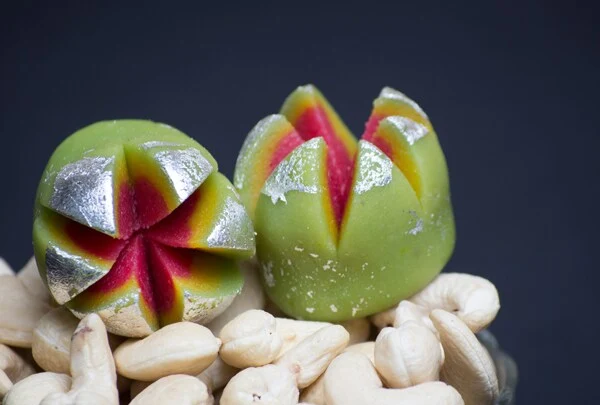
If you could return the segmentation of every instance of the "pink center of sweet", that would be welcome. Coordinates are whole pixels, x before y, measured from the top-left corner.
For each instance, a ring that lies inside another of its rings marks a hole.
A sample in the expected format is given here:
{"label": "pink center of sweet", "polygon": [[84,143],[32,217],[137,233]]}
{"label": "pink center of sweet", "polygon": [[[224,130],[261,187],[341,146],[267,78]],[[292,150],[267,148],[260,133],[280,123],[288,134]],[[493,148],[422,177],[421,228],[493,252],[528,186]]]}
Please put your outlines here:
{"label": "pink center of sweet", "polygon": [[201,196],[198,190],[171,213],[160,191],[148,179],[142,178],[136,180],[132,188],[127,182],[119,188],[118,217],[119,229],[123,237],[116,239],[73,221],[68,221],[65,230],[67,236],[81,248],[92,256],[103,260],[114,261],[112,268],[105,276],[88,288],[86,292],[102,294],[111,292],[133,279],[139,284],[143,299],[150,308],[159,312],[167,311],[172,307],[175,298],[174,277],[185,278],[191,274],[194,250],[187,248],[192,231],[188,222]]}

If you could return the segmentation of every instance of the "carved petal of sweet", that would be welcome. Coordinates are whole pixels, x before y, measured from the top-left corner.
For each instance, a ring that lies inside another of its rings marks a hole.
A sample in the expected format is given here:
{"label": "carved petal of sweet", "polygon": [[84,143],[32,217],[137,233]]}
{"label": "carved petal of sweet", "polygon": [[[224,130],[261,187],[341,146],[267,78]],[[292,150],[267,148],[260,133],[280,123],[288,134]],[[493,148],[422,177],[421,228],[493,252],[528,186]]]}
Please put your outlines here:
{"label": "carved petal of sweet", "polygon": [[336,258],[337,224],[332,212],[327,187],[326,161],[327,157],[327,146],[322,138],[315,138],[301,145],[279,164],[265,183],[258,201],[256,212],[257,250],[262,269],[264,284],[268,293],[276,295],[278,305],[287,313],[310,315],[314,308],[303,306],[303,301],[295,295],[302,290],[304,294],[307,290],[304,285],[316,282],[311,272],[317,268],[327,266]]}
{"label": "carved petal of sweet", "polygon": [[117,259],[125,244],[122,240],[115,239],[45,209],[41,208],[40,215],[35,219],[33,237],[38,268],[54,299],[61,305],[68,301],[106,275]]}
{"label": "carved petal of sweet", "polygon": [[322,137],[328,146],[327,165],[328,184],[333,211],[338,224],[341,222],[349,190],[350,183],[352,176],[353,160],[356,150],[356,140],[335,111],[315,86],[309,85],[299,87],[289,95],[281,108],[281,112],[296,129],[301,137],[306,140],[312,139],[316,137]]}
{"label": "carved petal of sweet", "polygon": [[254,229],[244,207],[239,201],[237,194],[223,174],[217,172],[210,175],[198,190],[191,196],[169,216],[148,231],[148,235],[153,239],[167,245],[174,247],[199,249],[241,258],[249,258],[254,255]]}
{"label": "carved petal of sweet", "polygon": [[247,208],[249,215],[253,218],[257,201],[264,183],[275,167],[280,162],[293,150],[304,141],[283,115],[271,115],[258,122],[248,135],[243,145],[237,160],[234,176],[234,184],[240,195],[241,200]]}

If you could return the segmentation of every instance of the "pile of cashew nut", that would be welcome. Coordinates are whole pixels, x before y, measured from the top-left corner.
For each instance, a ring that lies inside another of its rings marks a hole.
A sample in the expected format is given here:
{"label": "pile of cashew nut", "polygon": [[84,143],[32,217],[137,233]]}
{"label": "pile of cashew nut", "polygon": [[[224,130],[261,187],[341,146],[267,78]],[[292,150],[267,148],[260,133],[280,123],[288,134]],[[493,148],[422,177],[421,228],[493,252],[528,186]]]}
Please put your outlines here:
{"label": "pile of cashew nut", "polygon": [[252,264],[246,264],[244,269],[246,281],[242,292],[223,314],[205,326],[187,322],[171,324],[142,339],[126,339],[108,334],[102,320],[95,313],[78,320],[67,310],[53,304],[32,260],[17,275],[0,257],[0,397],[3,405],[116,405],[129,403],[133,405],[212,405],[279,404],[330,405],[455,404],[478,405],[494,404],[500,394],[493,360],[474,334],[491,324],[499,309],[498,294],[493,284],[482,278],[465,274],[441,274],[423,290],[395,307],[366,319],[357,319],[339,324],[288,319],[267,303]]}

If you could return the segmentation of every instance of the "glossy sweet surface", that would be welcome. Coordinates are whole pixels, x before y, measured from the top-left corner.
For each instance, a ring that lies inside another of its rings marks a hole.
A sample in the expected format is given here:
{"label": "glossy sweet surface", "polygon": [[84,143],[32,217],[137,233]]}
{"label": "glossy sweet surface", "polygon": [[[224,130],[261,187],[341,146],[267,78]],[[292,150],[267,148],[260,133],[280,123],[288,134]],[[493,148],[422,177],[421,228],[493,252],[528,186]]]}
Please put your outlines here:
{"label": "glossy sweet surface", "polygon": [[306,319],[336,321],[365,316],[384,309],[417,292],[439,273],[453,251],[455,235],[446,162],[435,133],[426,115],[416,103],[396,90],[384,88],[376,100],[361,141],[357,142],[330,105],[315,86],[301,86],[287,98],[279,114],[266,117],[251,131],[239,155],[233,181],[254,221],[257,234],[257,256],[261,265],[266,291],[279,307],[292,316]]}
{"label": "glossy sweet surface", "polygon": [[65,140],[52,155],[39,185],[34,220],[34,247],[39,270],[55,300],[79,316],[92,312],[100,313],[110,332],[130,336],[145,336],[165,324],[183,320],[205,323],[223,311],[240,290],[243,282],[238,270],[236,260],[251,257],[254,252],[254,232],[252,224],[234,189],[227,179],[217,171],[217,164],[209,153],[196,142],[181,132],[167,125],[146,121],[125,120],[100,122],[80,130]]}

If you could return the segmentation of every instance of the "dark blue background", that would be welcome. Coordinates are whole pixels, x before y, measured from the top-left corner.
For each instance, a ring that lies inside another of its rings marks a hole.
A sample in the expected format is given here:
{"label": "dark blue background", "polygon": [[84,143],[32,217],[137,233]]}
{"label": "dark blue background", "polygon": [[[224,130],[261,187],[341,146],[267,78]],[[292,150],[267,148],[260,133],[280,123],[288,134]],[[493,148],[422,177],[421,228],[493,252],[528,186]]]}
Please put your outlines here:
{"label": "dark blue background", "polygon": [[449,164],[458,231],[457,248],[447,270],[473,273],[490,278],[501,292],[502,309],[492,328],[505,348],[516,357],[521,371],[518,398],[521,404],[598,403],[597,352],[598,265],[593,258],[598,247],[598,101],[600,61],[600,37],[596,22],[597,8],[580,2],[508,2],[462,5],[449,1],[438,4],[417,1],[383,4],[374,1],[340,7],[299,2],[292,6],[280,2],[210,5],[157,2],[155,7],[126,5],[111,7],[79,1],[66,5],[60,2],[5,4],[0,14],[1,69],[0,74],[0,145],[1,213],[0,254],[18,268],[31,256],[31,209],[37,181],[53,148],[71,132],[94,121],[112,118],[148,118],[172,124],[197,139],[215,155],[223,172],[231,176],[239,147],[250,128],[262,117],[277,110],[284,97],[298,85],[311,82],[320,87],[357,135],[361,133],[373,99],[384,84],[396,87],[420,102],[435,124]]}

